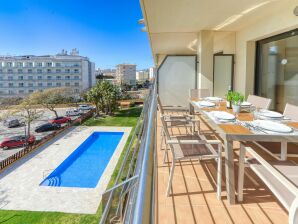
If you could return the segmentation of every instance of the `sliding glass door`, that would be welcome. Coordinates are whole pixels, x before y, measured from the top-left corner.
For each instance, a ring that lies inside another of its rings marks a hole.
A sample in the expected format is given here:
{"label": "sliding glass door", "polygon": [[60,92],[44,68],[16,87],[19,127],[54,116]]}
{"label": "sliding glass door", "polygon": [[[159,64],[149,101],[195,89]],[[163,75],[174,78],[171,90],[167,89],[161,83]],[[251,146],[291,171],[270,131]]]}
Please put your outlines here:
{"label": "sliding glass door", "polygon": [[256,80],[255,91],[257,95],[263,96],[272,99],[271,109],[279,111],[283,111],[287,102],[298,106],[298,28],[296,30],[276,36],[257,42],[256,75]]}

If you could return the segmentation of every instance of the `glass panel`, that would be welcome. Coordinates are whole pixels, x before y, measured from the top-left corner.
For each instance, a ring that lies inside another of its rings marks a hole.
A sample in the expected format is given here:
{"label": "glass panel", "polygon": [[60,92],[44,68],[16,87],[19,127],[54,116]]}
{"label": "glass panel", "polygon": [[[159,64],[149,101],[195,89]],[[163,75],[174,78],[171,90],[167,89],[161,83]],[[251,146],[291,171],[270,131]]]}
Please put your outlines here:
{"label": "glass panel", "polygon": [[271,107],[270,109],[276,110],[281,112],[284,110],[286,103],[290,103],[298,106],[298,34],[294,35],[296,36],[286,37],[283,39],[276,40],[262,44],[260,44],[259,54],[259,71],[257,79],[258,85],[257,94],[272,99]]}

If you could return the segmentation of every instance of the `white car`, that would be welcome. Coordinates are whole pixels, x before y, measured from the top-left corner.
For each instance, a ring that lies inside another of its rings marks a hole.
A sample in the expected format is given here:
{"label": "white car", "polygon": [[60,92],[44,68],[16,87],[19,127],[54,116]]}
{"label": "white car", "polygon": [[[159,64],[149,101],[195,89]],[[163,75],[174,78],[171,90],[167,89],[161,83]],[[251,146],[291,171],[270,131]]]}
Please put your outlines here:
{"label": "white car", "polygon": [[77,109],[67,109],[66,112],[66,116],[77,116],[81,115],[80,111]]}
{"label": "white car", "polygon": [[93,107],[88,105],[79,105],[79,110],[80,110],[84,111],[93,109]]}

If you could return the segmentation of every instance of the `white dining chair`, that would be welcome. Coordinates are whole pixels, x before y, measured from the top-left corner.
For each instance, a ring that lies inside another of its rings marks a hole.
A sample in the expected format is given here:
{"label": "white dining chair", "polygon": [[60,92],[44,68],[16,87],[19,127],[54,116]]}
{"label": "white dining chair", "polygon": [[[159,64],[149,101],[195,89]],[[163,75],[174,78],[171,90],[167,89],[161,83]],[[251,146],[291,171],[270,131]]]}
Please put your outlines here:
{"label": "white dining chair", "polygon": [[[298,166],[296,163],[288,161],[289,162],[282,162],[278,161],[270,162],[267,161],[253,149],[250,147],[245,147],[242,143],[240,149],[239,161],[238,184],[238,201],[242,203],[243,199],[244,173],[245,167],[250,167],[268,187],[288,212],[289,214],[288,224],[298,224]],[[246,154],[249,154],[250,156],[246,161],[245,157]]]}
{"label": "white dining chair", "polygon": [[247,102],[251,103],[253,105],[257,108],[262,109],[269,109],[269,107],[271,103],[272,100],[271,99],[258,96],[254,95],[249,95],[247,99]]}

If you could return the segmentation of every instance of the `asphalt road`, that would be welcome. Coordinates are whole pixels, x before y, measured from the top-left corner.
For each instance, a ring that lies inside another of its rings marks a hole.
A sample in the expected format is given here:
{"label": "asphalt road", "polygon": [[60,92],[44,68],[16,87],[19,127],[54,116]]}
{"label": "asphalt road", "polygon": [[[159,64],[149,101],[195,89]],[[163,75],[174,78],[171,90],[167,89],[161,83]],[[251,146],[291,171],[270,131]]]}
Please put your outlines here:
{"label": "asphalt road", "polygon": [[[47,135],[51,133],[51,132],[52,131],[48,132],[37,133],[34,131],[36,127],[42,124],[47,123],[49,119],[55,117],[54,113],[48,110],[44,109],[41,117],[35,121],[34,120],[31,124],[31,131],[29,132],[35,136],[37,140],[42,138]],[[18,135],[24,135],[25,133],[26,125],[22,126],[13,128],[8,128],[3,125],[3,122],[0,122],[0,141],[1,143],[3,139],[7,137],[10,137]],[[14,154],[24,148],[22,147],[18,148],[15,148],[4,150],[0,147],[0,161]],[[65,113],[68,108],[58,108],[57,111],[59,116],[65,116]],[[72,120],[76,119],[78,117],[76,116],[71,116]],[[6,112],[4,111],[0,111],[0,114]],[[13,116],[16,117],[18,116]]]}

